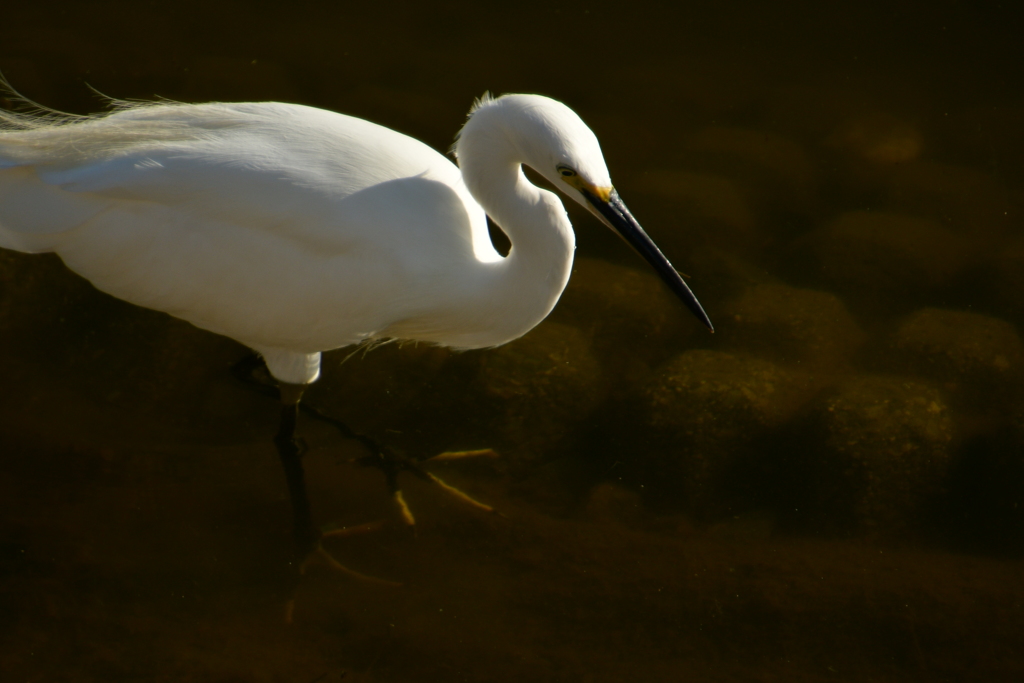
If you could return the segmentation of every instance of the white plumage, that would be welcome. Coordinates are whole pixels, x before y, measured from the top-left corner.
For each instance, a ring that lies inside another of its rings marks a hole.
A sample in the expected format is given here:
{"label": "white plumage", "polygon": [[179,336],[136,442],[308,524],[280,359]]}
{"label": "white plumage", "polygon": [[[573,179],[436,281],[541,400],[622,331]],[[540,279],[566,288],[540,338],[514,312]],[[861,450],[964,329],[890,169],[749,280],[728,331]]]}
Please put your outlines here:
{"label": "white plumage", "polygon": [[[525,334],[550,312],[568,281],[574,249],[573,231],[558,196],[530,184],[521,171],[528,164],[632,242],[685,301],[688,290],[614,193],[596,137],[570,109],[546,97],[512,94],[497,99],[483,98],[472,112],[455,145],[461,169],[421,142],[370,122],[314,108],[277,103],[213,104],[158,104],[124,107],[100,117],[37,118],[0,112],[0,246],[21,251],[57,253],[70,268],[113,296],[184,319],[199,327],[234,338],[261,353],[277,380],[300,385],[317,379],[321,351],[379,338],[413,339],[466,349],[499,345]],[[510,238],[513,248],[506,259],[494,251],[488,235],[485,209]],[[693,295],[687,305],[702,317]]]}

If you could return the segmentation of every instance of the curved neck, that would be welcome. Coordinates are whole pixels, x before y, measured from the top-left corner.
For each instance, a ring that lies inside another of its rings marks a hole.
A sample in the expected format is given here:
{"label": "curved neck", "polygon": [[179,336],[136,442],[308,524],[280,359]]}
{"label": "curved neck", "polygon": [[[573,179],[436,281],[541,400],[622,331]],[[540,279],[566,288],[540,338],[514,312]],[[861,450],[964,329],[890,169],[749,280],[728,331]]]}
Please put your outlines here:
{"label": "curved neck", "polygon": [[522,160],[509,140],[505,136],[487,135],[474,140],[472,134],[483,131],[465,131],[459,143],[459,163],[467,189],[509,238],[511,245],[510,253],[493,271],[489,296],[495,310],[500,310],[510,340],[522,335],[545,318],[554,306],[566,286],[571,270],[575,245],[575,237],[561,201],[554,193],[539,188],[529,182],[522,170]]}

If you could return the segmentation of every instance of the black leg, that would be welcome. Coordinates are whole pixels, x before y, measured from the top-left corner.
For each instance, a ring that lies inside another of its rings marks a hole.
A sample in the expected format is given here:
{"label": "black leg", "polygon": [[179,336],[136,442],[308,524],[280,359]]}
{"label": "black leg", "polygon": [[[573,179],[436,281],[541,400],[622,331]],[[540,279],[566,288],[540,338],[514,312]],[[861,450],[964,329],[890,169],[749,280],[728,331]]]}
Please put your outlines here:
{"label": "black leg", "polygon": [[393,494],[399,489],[398,476],[400,472],[407,471],[425,481],[430,481],[430,475],[419,466],[417,462],[407,457],[398,454],[368,436],[355,432],[342,421],[324,413],[316,407],[303,403],[298,407],[304,414],[334,426],[344,437],[359,442],[369,451],[368,455],[356,459],[355,462],[361,466],[378,468],[384,473],[389,490]]}
{"label": "black leg", "polygon": [[310,503],[306,486],[302,460],[305,450],[304,444],[294,436],[298,411],[298,403],[286,404],[282,406],[279,432],[274,439],[285,474],[293,513],[293,533],[298,557],[303,560],[313,553],[319,544],[320,533],[313,523]]}
{"label": "black leg", "polygon": [[399,473],[408,472],[422,480],[438,485],[447,493],[482,510],[496,512],[493,508],[477,501],[460,490],[449,485],[422,467],[421,463],[479,456],[497,456],[491,449],[445,453],[419,461],[399,454],[367,436],[356,432],[343,422],[300,400],[305,386],[280,383],[274,387],[261,359],[254,354],[244,358],[232,368],[232,374],[245,385],[265,395],[279,397],[282,402],[280,429],[274,440],[285,471],[293,510],[295,540],[300,557],[308,557],[319,549],[323,533],[313,525],[311,510],[305,483],[302,458],[305,448],[300,439],[294,438],[298,412],[332,425],[346,438],[354,440],[363,445],[368,454],[355,460],[358,465],[379,468],[384,475],[388,489],[396,504],[404,522],[411,526],[415,524],[415,520],[403,497],[399,482]]}
{"label": "black leg", "polygon": [[[284,463],[286,457],[285,452],[295,447],[293,443],[296,418],[295,409],[312,418],[330,424],[346,438],[357,441],[365,447],[369,454],[356,460],[358,465],[380,468],[385,476],[389,490],[393,495],[398,489],[398,473],[407,471],[428,482],[430,476],[411,459],[399,455],[367,436],[354,431],[342,421],[324,413],[320,409],[285,394],[296,391],[301,397],[303,385],[275,385],[268,375],[262,378],[257,375],[265,375],[265,366],[258,355],[248,355],[233,366],[231,372],[242,384],[262,394],[276,398],[280,396],[283,403],[281,428],[275,440]],[[296,466],[284,464],[289,481],[289,487],[292,492],[292,471],[297,468],[300,482],[302,478],[301,462]],[[294,460],[294,456],[286,456],[289,461]]]}

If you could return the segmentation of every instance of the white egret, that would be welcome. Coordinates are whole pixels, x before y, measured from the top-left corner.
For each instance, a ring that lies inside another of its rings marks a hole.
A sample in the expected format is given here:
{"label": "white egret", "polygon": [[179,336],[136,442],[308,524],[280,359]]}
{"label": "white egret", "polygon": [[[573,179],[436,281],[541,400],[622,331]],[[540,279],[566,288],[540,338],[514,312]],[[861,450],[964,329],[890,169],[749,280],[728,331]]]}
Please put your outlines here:
{"label": "white egret", "polygon": [[[0,112],[0,246],[24,252],[56,252],[68,267],[110,295],[184,319],[198,327],[233,338],[259,352],[283,392],[282,425],[276,441],[288,475],[300,543],[310,550],[318,541],[305,496],[300,452],[293,435],[301,389],[318,378],[322,351],[384,338],[416,340],[462,349],[498,346],[524,335],[550,313],[569,279],[575,245],[572,228],[559,197],[528,182],[521,167],[529,166],[623,237],[707,327],[712,326],[694,295],[623,204],[613,187],[596,137],[575,113],[559,102],[538,95],[506,95],[477,101],[455,144],[458,167],[420,141],[364,120],[305,106],[277,103],[242,103],[118,105],[112,113],[87,117]],[[496,222],[512,242],[505,258],[490,244],[486,214]]]}

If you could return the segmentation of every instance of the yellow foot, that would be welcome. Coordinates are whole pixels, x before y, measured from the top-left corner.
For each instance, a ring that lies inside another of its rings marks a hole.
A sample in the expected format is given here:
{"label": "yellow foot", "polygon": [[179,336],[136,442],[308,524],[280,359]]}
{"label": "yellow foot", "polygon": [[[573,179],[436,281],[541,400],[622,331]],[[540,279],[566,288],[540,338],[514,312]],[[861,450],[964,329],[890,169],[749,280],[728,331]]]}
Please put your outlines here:
{"label": "yellow foot", "polygon": [[[460,501],[485,512],[501,515],[496,509],[474,498],[460,489],[449,484],[429,471],[424,470],[421,466],[437,462],[450,462],[478,457],[495,458],[499,457],[498,453],[492,449],[479,449],[462,451],[447,451],[434,456],[423,461],[414,467],[410,465],[406,467],[425,480],[435,484],[443,491]],[[401,520],[410,527],[414,527],[416,523],[415,517],[405,500],[402,491],[396,488],[392,494]]]}
{"label": "yellow foot", "polygon": [[427,459],[423,462],[435,462],[459,460],[476,457],[486,457],[494,459],[498,458],[499,454],[492,449],[483,449],[459,451],[446,451]]}

